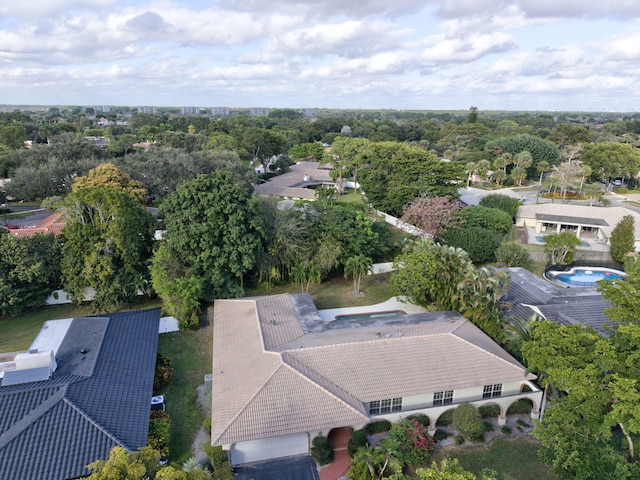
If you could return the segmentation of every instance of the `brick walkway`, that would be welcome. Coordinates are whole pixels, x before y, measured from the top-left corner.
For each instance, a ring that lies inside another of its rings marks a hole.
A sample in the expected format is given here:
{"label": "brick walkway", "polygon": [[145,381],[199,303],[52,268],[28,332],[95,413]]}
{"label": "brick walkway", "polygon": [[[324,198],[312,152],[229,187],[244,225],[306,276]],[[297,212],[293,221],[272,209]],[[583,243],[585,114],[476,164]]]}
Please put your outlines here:
{"label": "brick walkway", "polygon": [[348,442],[351,437],[352,429],[347,427],[336,429],[331,431],[328,437],[330,444],[334,450],[334,461],[320,470],[320,480],[338,480],[345,477],[350,465],[350,457],[347,448]]}

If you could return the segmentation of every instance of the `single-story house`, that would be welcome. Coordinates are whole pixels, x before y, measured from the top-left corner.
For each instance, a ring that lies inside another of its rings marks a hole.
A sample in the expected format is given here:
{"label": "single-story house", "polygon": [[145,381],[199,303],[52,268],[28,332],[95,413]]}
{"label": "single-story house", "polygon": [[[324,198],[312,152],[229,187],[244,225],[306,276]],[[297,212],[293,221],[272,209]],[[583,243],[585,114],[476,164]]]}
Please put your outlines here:
{"label": "single-story house", "polygon": [[147,445],[147,441],[159,327],[160,309],[140,311],[123,312],[94,317],[46,321],[27,352],[0,355],[0,478],[27,480],[65,480],[89,475],[86,465],[96,460],[108,458],[111,447],[121,446],[130,452]]}
{"label": "single-story house", "polygon": [[606,327],[614,325],[603,312],[610,305],[597,290],[597,287],[570,288],[563,288],[544,279],[523,268],[514,267],[508,269],[510,276],[509,289],[501,301],[505,309],[505,316],[527,320],[533,315],[565,325],[583,325],[591,327],[600,333],[606,335]]}
{"label": "single-story house", "polygon": [[302,200],[315,200],[315,188],[320,185],[327,185],[334,186],[335,182],[330,178],[330,169],[321,167],[317,162],[300,162],[295,165],[291,166],[289,171],[283,174],[274,177],[265,183],[255,186],[254,190],[256,194],[271,195],[289,199]]}
{"label": "single-story house", "polygon": [[23,238],[24,237],[32,237],[38,234],[44,234],[53,233],[56,237],[60,234],[65,225],[65,223],[62,218],[64,213],[54,213],[45,218],[35,226],[31,227],[15,228],[10,228],[9,230],[12,235]]}
{"label": "single-story house", "polygon": [[220,300],[215,301],[212,394],[212,443],[228,450],[232,465],[308,453],[312,439],[340,428],[360,428],[371,421],[383,419],[397,421],[412,414],[423,414],[429,417],[431,434],[435,433],[436,423],[440,415],[465,401],[478,406],[493,404],[500,408],[500,423],[505,423],[508,407],[517,401],[525,398],[532,405],[531,416],[538,418],[543,392],[531,381],[536,378],[477,327],[456,312],[447,312],[387,315],[323,321],[309,294],[283,294],[263,297]]}
{"label": "single-story house", "polygon": [[531,236],[543,236],[549,234],[563,233],[568,231],[573,233],[582,240],[599,242],[608,245],[612,231],[624,216],[630,215],[634,218],[635,230],[635,245],[636,251],[640,251],[640,214],[622,207],[603,207],[554,203],[523,205],[519,207],[516,218],[516,226],[526,227],[529,243],[533,243]]}

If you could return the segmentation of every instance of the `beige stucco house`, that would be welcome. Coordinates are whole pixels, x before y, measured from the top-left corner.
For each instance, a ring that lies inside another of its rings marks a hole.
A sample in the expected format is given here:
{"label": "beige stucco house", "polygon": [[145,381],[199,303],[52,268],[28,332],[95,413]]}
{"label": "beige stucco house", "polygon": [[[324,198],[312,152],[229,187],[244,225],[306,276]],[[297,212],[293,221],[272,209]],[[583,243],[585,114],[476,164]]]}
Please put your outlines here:
{"label": "beige stucco house", "polygon": [[311,440],[318,435],[328,435],[332,429],[347,427],[357,429],[374,420],[383,419],[397,421],[409,415],[420,413],[429,416],[431,433],[435,433],[437,418],[463,401],[479,406],[495,403],[500,409],[500,422],[504,424],[509,405],[526,398],[532,405],[532,417],[538,418],[542,392],[532,381],[535,377],[479,329],[456,312],[425,313],[384,317],[323,321],[309,294],[283,294],[263,297],[222,300],[215,301],[212,396],[212,443],[228,449],[232,464],[237,464],[308,453]]}
{"label": "beige stucco house", "polygon": [[520,206],[516,218],[516,226],[526,227],[529,243],[535,243],[535,237],[569,231],[576,234],[578,238],[588,242],[596,242],[605,245],[609,245],[609,241],[612,231],[624,216],[630,215],[634,218],[635,230],[635,245],[636,251],[640,251],[640,214],[622,207],[599,207],[582,205],[562,204],[552,204],[524,205]]}

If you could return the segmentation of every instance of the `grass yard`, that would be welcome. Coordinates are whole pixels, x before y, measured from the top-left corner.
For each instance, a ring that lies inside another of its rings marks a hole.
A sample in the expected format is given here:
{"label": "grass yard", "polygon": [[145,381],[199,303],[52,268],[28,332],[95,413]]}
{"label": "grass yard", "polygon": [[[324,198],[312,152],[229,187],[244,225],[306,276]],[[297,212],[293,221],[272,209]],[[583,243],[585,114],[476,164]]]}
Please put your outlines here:
{"label": "grass yard", "polygon": [[[0,352],[6,353],[25,350],[29,347],[45,321],[50,320],[94,315],[99,314],[89,305],[68,305],[45,306],[26,312],[16,317],[0,317]],[[160,300],[148,300],[144,299],[124,307],[120,310],[133,310],[160,307]]]}
{"label": "grass yard", "polygon": [[166,395],[166,405],[167,413],[172,417],[169,460],[181,463],[191,455],[192,444],[206,416],[198,401],[197,386],[203,384],[203,376],[212,371],[212,327],[208,326],[197,331],[185,331],[162,334],[159,339],[158,349],[172,360],[174,373],[171,383],[163,393]]}
{"label": "grass yard", "polygon": [[359,189],[356,194],[352,188],[345,188],[345,193],[341,195],[339,201],[342,203],[363,203],[363,197]]}
{"label": "grass yard", "polygon": [[539,447],[536,441],[529,437],[518,437],[513,439],[499,438],[487,445],[468,447],[449,447],[437,451],[435,460],[441,460],[445,458],[457,458],[463,468],[470,471],[479,476],[483,468],[494,469],[498,474],[497,480],[553,480],[557,478],[547,467],[540,462],[537,455]]}
{"label": "grass yard", "polygon": [[[385,274],[369,275],[362,278],[360,292],[357,296],[354,292],[353,281],[351,277],[345,278],[341,275],[337,274],[324,280],[320,285],[312,285],[309,291],[318,309],[361,306],[384,302],[393,296],[389,283],[390,273]],[[245,292],[247,296],[271,295],[285,293],[301,293],[300,285],[293,284],[272,287],[268,289],[258,289]]]}

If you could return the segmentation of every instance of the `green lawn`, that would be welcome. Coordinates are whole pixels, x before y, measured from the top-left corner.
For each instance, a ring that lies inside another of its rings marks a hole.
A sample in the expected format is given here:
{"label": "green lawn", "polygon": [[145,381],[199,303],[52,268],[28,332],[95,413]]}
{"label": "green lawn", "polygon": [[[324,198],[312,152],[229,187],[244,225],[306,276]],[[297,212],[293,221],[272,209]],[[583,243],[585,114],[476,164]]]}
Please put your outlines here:
{"label": "green lawn", "polygon": [[173,379],[165,391],[159,392],[166,394],[166,404],[167,412],[172,418],[170,446],[170,460],[181,463],[191,455],[191,447],[196,435],[206,416],[198,401],[197,386],[204,384],[203,376],[212,372],[212,344],[213,338],[211,325],[196,331],[185,331],[169,333],[160,335],[158,349],[172,360],[174,371]]}
{"label": "green lawn", "polygon": [[460,447],[450,447],[437,451],[436,460],[444,458],[457,458],[460,462],[461,466],[479,476],[483,468],[494,469],[498,474],[497,480],[553,480],[557,478],[548,468],[539,461],[537,453],[540,446],[531,437],[519,437],[514,439],[498,438],[488,445]]}
{"label": "green lawn", "polygon": [[[353,281],[351,277],[346,278],[338,274],[326,279],[319,285],[312,285],[309,291],[318,309],[360,306],[384,302],[393,296],[388,282],[391,274],[368,275],[362,278],[360,294],[354,295]],[[264,289],[264,288],[247,291],[245,296],[271,295],[285,293],[301,293],[302,291],[299,285],[289,284]]]}
{"label": "green lawn", "polygon": [[345,193],[341,195],[339,201],[343,203],[363,203],[363,197],[359,189],[356,194],[352,188],[345,188]]}

